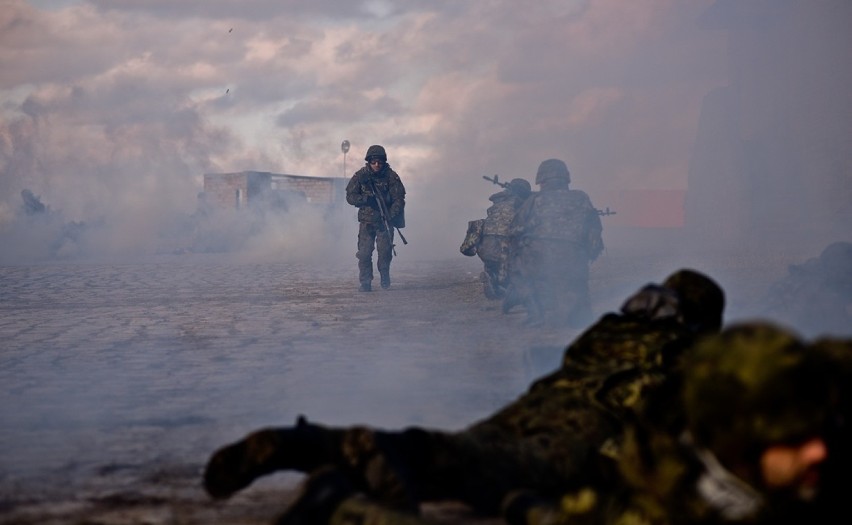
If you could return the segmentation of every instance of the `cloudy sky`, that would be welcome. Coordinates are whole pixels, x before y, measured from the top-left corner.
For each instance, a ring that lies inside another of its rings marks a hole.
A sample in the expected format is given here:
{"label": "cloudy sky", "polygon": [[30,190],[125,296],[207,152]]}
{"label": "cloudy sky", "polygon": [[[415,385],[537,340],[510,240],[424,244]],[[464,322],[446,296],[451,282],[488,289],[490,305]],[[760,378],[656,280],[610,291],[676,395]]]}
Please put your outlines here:
{"label": "cloudy sky", "polygon": [[727,82],[725,34],[699,28],[696,20],[714,0],[551,0],[525,4],[510,0],[375,0],[342,2],[323,0],[0,0],[0,224],[9,221],[20,204],[20,190],[28,188],[72,221],[121,215],[134,224],[156,221],[172,212],[191,212],[205,172],[252,170],[319,176],[343,176],[342,139],[352,142],[345,175],[357,169],[368,145],[382,143],[409,190],[406,237],[419,239],[420,246],[450,246],[456,251],[467,221],[482,216],[492,189],[481,175],[533,178],[538,162],[554,156],[567,161],[575,186],[595,197],[611,190],[684,189],[703,96]]}

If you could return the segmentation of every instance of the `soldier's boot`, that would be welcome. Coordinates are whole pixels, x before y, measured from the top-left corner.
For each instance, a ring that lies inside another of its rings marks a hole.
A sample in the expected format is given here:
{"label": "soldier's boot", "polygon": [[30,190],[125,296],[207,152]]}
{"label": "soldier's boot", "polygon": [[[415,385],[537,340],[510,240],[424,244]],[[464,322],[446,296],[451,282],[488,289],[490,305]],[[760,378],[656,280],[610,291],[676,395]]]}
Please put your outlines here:
{"label": "soldier's boot", "polygon": [[279,470],[293,470],[309,472],[324,464],[335,462],[339,460],[343,431],[326,428],[308,423],[304,417],[300,416],[295,427],[263,429],[250,434],[244,439],[220,449],[212,455],[206,466],[203,478],[205,490],[214,498],[219,499],[226,498],[249,485],[257,478]]}
{"label": "soldier's boot", "polygon": [[529,298],[523,303],[527,311],[527,317],[523,324],[529,327],[538,327],[544,325],[546,320],[545,309],[543,309],[537,301],[531,298]]}
{"label": "soldier's boot", "polygon": [[505,295],[505,289],[500,286],[495,276],[487,272],[483,272],[480,277],[481,280],[484,286],[484,293],[487,299],[496,300],[502,299]]}
{"label": "soldier's boot", "polygon": [[513,287],[509,287],[505,293],[503,299],[501,310],[503,314],[507,314],[516,306],[523,304],[523,302],[520,295]]}
{"label": "soldier's boot", "polygon": [[359,289],[360,292],[371,292],[372,288],[371,287],[371,282],[369,281],[363,281],[365,282],[361,282]]}
{"label": "soldier's boot", "polygon": [[391,281],[390,277],[389,270],[380,270],[380,274],[381,286],[383,289],[387,289],[391,286]]}
{"label": "soldier's boot", "polygon": [[338,469],[332,466],[325,466],[313,472],[303,484],[301,494],[286,512],[276,520],[276,525],[319,525],[329,523],[338,506],[345,500],[355,494],[355,489],[347,477]]}

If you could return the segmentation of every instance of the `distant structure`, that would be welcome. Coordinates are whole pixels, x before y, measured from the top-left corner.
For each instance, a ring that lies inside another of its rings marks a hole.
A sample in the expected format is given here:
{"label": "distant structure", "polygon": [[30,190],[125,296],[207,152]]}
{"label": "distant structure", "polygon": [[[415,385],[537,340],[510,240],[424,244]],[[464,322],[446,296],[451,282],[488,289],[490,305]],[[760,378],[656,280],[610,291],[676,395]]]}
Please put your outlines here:
{"label": "distant structure", "polygon": [[728,41],[729,83],[708,93],[704,100],[690,166],[685,208],[685,223],[702,241],[740,244],[758,241],[779,244],[794,239],[807,239],[815,250],[834,240],[847,239],[852,228],[852,94],[852,64],[848,55],[852,45],[852,3],[847,0],[827,0],[823,2],[755,0],[746,1],[716,0],[697,22],[703,29],[724,32]]}
{"label": "distant structure", "polygon": [[244,171],[231,173],[204,173],[204,197],[207,205],[220,210],[236,210],[266,206],[285,206],[298,202],[304,202],[332,207],[345,203],[345,180],[331,177],[315,177],[254,171]]}

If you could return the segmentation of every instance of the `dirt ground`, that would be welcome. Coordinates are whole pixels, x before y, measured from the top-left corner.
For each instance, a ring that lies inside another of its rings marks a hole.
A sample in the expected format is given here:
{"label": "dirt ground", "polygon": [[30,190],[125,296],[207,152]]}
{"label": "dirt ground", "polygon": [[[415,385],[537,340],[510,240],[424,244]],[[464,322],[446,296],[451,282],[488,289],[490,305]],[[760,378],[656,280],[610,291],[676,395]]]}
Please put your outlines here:
{"label": "dirt ground", "polygon": [[[478,279],[480,261],[460,256],[444,260],[408,261],[403,254],[394,261],[392,289],[359,294],[354,260],[334,263],[233,263],[213,257],[179,256],[130,264],[61,264],[0,267],[0,385],[0,524],[268,524],[282,512],[293,498],[302,476],[289,472],[268,476],[225,502],[212,502],[201,489],[199,475],[213,450],[263,426],[291,424],[300,413],[319,423],[335,425],[366,423],[389,429],[412,425],[458,430],[519,396],[531,379],[555,367],[562,350],[578,331],[526,329],[521,311],[503,316],[497,303],[484,299]],[[796,260],[745,255],[708,265],[706,258],[665,259],[652,253],[638,254],[610,250],[592,266],[591,291],[597,313],[617,308],[628,293],[685,265],[708,271],[728,291],[728,319],[749,315],[757,297]],[[471,516],[459,504],[427,505],[424,513],[439,520],[457,523],[500,523]]]}

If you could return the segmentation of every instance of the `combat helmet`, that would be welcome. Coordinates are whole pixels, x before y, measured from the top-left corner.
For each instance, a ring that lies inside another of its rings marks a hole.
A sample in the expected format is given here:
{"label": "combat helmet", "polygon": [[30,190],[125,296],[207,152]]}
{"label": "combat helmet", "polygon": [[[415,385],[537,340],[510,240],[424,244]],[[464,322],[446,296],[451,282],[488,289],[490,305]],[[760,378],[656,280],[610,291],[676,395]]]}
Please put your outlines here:
{"label": "combat helmet", "polygon": [[526,180],[521,178],[515,178],[510,181],[505,189],[524,200],[531,194],[532,190],[530,183]]}
{"label": "combat helmet", "polygon": [[697,271],[690,269],[682,269],[668,276],[662,286],[675,292],[678,298],[678,305],[680,320],[683,324],[697,332],[710,331],[717,331],[721,328],[725,303],[725,297],[722,288],[714,281],[707,276]]}
{"label": "combat helmet", "polygon": [[563,180],[568,183],[570,183],[570,173],[564,161],[557,159],[547,159],[540,164],[537,171],[535,182],[535,184],[540,185],[545,182],[551,180]]}
{"label": "combat helmet", "polygon": [[365,156],[365,161],[367,161],[372,157],[380,157],[383,161],[387,162],[387,156],[384,148],[380,145],[371,145],[368,149]]}
{"label": "combat helmet", "polygon": [[829,389],[821,362],[800,340],[794,333],[767,322],[759,321],[735,325],[718,334],[705,338],[689,351],[684,362],[683,405],[688,426],[696,443],[712,451],[722,463],[730,468],[736,464],[755,469],[760,455],[770,444],[793,443],[818,435],[825,421]]}

